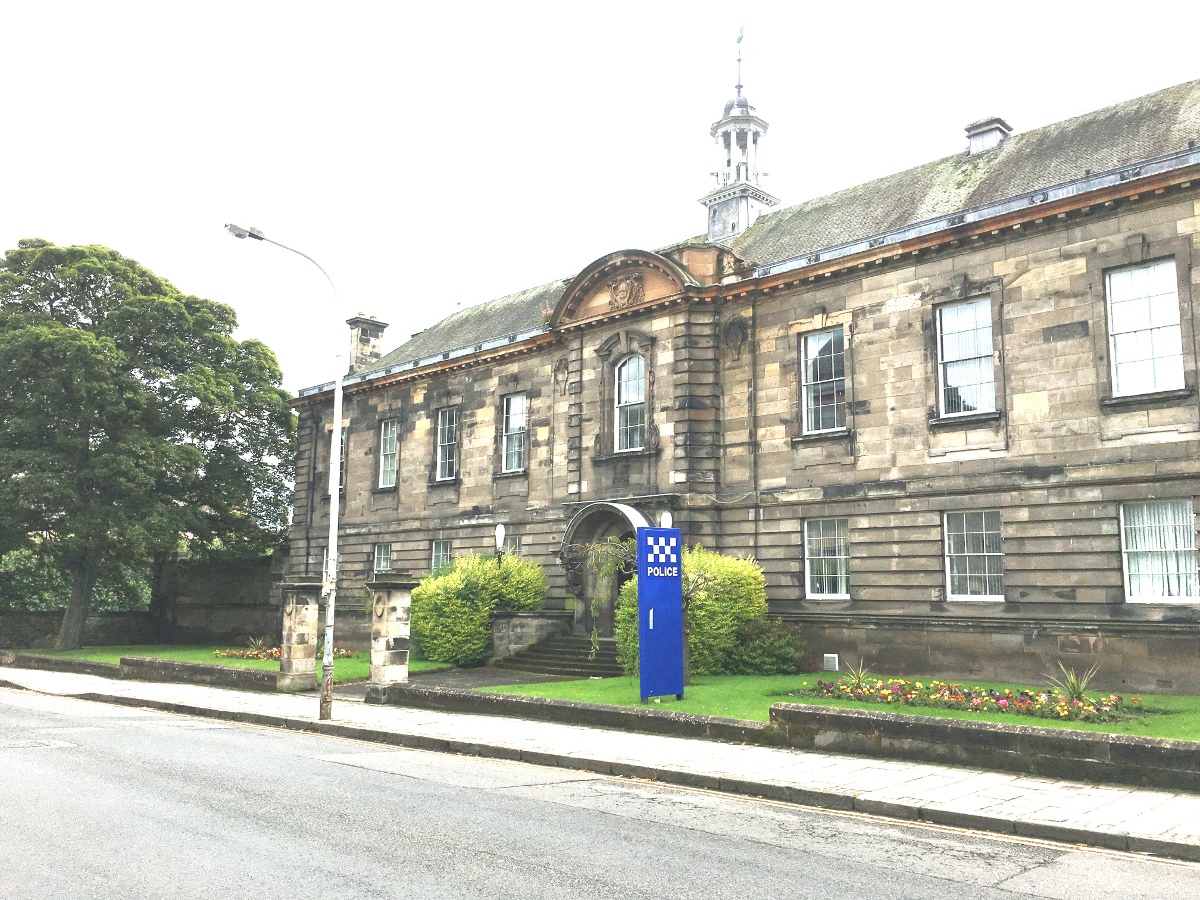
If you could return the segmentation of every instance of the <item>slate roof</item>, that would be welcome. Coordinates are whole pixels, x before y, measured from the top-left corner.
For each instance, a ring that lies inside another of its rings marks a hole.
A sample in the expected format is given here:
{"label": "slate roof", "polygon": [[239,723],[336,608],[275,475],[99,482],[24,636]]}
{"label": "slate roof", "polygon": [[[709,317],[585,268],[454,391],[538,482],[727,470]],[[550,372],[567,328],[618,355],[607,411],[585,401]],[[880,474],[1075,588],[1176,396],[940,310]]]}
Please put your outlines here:
{"label": "slate roof", "polygon": [[411,337],[409,341],[382,357],[374,368],[380,369],[491,339],[540,328],[547,312],[552,311],[571,279],[561,279],[540,286],[528,289],[458,311],[427,329]]}
{"label": "slate roof", "polygon": [[1200,84],[1197,80],[1025,133],[1011,135],[995,149],[972,157],[965,152],[761,216],[751,228],[727,244],[745,260],[765,264],[796,256],[1083,177],[1089,169],[1093,175],[1187,148],[1189,139],[1200,143]]}
{"label": "slate roof", "polygon": [[[726,243],[747,261],[768,264],[1039,189],[1186,149],[1190,140],[1200,144],[1200,83],[1199,79],[1042,128],[1009,136],[999,147],[973,157],[962,153],[764,215],[748,231]],[[546,309],[552,309],[567,287],[566,278],[458,311],[384,356],[377,365],[379,369],[487,340],[541,328]]]}

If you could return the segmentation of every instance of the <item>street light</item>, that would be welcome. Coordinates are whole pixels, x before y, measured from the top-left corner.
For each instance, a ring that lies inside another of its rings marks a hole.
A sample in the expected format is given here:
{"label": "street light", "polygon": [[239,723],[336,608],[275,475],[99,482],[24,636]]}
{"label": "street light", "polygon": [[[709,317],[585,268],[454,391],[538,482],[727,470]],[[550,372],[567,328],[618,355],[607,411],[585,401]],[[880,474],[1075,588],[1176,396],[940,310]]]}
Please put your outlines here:
{"label": "street light", "polygon": [[505,525],[501,523],[496,525],[495,530],[495,545],[498,562],[502,558],[503,554],[505,535]]}
{"label": "street light", "polygon": [[[322,686],[319,704],[319,719],[326,720],[332,719],[333,657],[333,638],[335,613],[341,457],[341,426],[343,397],[342,380],[344,372],[340,363],[335,363],[333,427],[332,434],[329,478],[330,516],[327,563],[322,576],[322,596],[327,597],[324,650],[322,665]],[[336,306],[339,302],[336,287],[327,272],[313,258],[298,250],[268,238],[257,228],[246,228],[233,224],[226,224],[225,229],[237,239],[251,239],[270,243],[301,256],[314,264],[326,278],[333,290]],[[339,354],[335,359],[343,360]]]}

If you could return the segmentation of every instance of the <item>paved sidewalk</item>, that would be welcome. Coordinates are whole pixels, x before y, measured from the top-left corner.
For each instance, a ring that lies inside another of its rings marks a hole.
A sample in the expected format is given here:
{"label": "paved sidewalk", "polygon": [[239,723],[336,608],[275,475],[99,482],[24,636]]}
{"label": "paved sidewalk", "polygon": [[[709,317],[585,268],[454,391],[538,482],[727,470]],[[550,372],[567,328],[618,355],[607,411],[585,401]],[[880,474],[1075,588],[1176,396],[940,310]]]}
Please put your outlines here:
{"label": "paved sidewalk", "polygon": [[641,734],[509,718],[368,705],[348,699],[335,700],[333,723],[316,722],[316,697],[251,693],[194,685],[135,682],[94,676],[0,667],[0,683],[35,691],[320,732],[375,742],[489,756],[767,797],[790,802],[973,828],[1200,860],[1200,795],[1052,780],[967,768]]}

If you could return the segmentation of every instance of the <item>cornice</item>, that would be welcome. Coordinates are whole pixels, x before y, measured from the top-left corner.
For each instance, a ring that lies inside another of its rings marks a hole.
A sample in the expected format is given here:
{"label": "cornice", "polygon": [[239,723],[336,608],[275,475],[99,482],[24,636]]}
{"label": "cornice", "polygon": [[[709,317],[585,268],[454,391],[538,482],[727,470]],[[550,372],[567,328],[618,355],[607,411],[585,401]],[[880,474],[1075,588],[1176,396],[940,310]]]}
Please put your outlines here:
{"label": "cornice", "polygon": [[[981,242],[1005,239],[1030,228],[1046,228],[1134,203],[1157,201],[1171,193],[1194,188],[1200,177],[1200,147],[1191,149],[1019,196],[756,268],[750,276],[730,283],[701,286],[684,283],[683,290],[643,304],[561,324],[553,321],[548,327],[487,342],[476,353],[461,347],[460,354],[424,365],[407,363],[379,373],[366,373],[343,382],[346,394],[356,394],[526,354],[557,343],[562,335],[691,302],[705,303],[729,299],[740,299],[837,276],[864,273],[867,268],[906,263],[935,252],[962,252]],[[677,269],[675,262],[649,251],[620,251],[598,260],[571,282],[576,294],[618,268],[655,262]],[[330,402],[333,382],[303,389],[291,405],[297,410]]]}

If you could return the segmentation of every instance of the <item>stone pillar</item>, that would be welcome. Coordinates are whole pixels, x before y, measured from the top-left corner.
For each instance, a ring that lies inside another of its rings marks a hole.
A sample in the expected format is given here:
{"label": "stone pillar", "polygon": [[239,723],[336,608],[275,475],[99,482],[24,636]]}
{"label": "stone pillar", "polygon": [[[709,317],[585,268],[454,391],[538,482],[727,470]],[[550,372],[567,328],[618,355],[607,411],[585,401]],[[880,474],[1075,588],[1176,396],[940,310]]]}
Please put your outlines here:
{"label": "stone pillar", "polygon": [[372,616],[370,676],[365,698],[367,702],[386,703],[388,686],[407,681],[410,638],[410,614],[411,592],[417,583],[417,579],[405,573],[380,572],[367,585],[374,597]]}
{"label": "stone pillar", "polygon": [[298,579],[283,583],[283,624],[280,667],[276,688],[282,692],[297,692],[317,689],[319,685],[316,657],[319,600],[321,584],[319,579]]}

